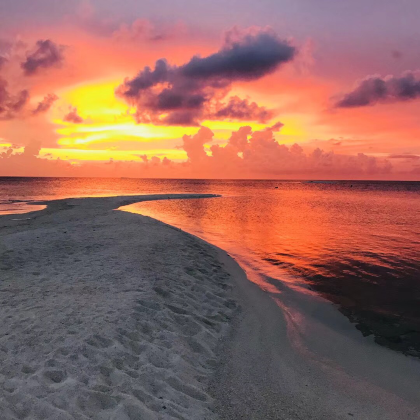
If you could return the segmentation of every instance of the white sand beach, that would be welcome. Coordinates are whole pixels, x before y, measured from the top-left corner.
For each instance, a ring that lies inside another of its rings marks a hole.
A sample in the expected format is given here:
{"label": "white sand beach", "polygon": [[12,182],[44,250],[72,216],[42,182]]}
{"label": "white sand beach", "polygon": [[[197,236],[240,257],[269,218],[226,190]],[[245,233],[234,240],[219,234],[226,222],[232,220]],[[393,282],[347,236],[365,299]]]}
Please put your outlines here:
{"label": "white sand beach", "polygon": [[363,337],[333,305],[311,294],[305,295],[285,286],[280,294],[267,293],[248,281],[239,265],[224,252],[184,232],[149,218],[113,209],[139,201],[174,198],[203,198],[207,195],[161,195],[57,200],[49,203],[47,209],[32,214],[0,216],[0,315],[0,410],[2,419],[96,419],[100,420],[177,419],[416,419],[420,412],[420,361],[383,348]]}
{"label": "white sand beach", "polygon": [[184,233],[153,220],[113,209],[133,201],[169,198],[173,196],[76,199],[51,202],[46,210],[19,216],[13,215],[1,217],[0,268],[1,323],[0,328],[0,419],[131,419],[210,419],[215,417],[212,411],[212,399],[206,392],[209,377],[217,362],[216,351],[220,338],[227,330],[228,322],[237,305],[230,299],[230,279],[210,246]]}

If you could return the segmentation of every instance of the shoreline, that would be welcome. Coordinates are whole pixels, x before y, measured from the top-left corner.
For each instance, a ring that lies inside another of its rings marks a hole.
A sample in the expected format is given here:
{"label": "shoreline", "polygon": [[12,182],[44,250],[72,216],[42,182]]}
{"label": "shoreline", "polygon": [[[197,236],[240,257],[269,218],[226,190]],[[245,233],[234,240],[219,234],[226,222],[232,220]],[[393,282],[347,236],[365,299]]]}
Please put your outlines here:
{"label": "shoreline", "polygon": [[[2,313],[3,319],[15,318],[18,311],[25,312],[14,323],[13,332],[3,335],[9,324],[1,327],[0,356],[3,363],[14,367],[0,372],[3,412],[15,419],[31,410],[29,418],[47,418],[56,414],[65,419],[83,418],[112,419],[176,419],[281,419],[343,419],[352,417],[376,419],[415,418],[420,409],[417,387],[420,379],[420,365],[418,361],[381,347],[361,336],[335,307],[318,296],[299,294],[284,286],[279,294],[265,292],[249,281],[239,264],[224,251],[180,229],[148,217],[112,210],[136,202],[152,199],[216,197],[212,195],[167,195],[89,198],[54,200],[43,210],[25,214],[30,220],[14,221],[8,228],[2,223],[13,216],[0,216],[0,228],[6,243],[0,243],[1,256],[5,254],[4,244],[15,252],[14,261],[24,265],[13,273],[14,265],[4,271],[4,258],[0,259],[0,274],[8,273],[20,287],[0,287],[4,303],[12,297],[12,306]],[[33,354],[27,348],[30,337],[39,346]],[[51,260],[45,265],[45,250],[56,255],[57,261]],[[48,270],[55,281],[50,281],[44,271],[33,267],[37,264]],[[13,338],[18,355],[11,354],[10,334]],[[30,248],[39,249],[38,259],[28,255]],[[48,345],[36,341],[36,336],[41,332]],[[41,363],[35,359],[44,351],[47,356]],[[39,244],[41,236],[50,235],[44,244]],[[99,275],[102,281],[92,284],[92,279]],[[54,312],[44,302],[52,300]],[[64,266],[71,276],[63,277]],[[44,304],[31,303],[35,297]],[[64,307],[69,304],[75,306],[69,311]],[[34,315],[43,315],[40,323]],[[19,334],[26,339],[19,343]],[[80,353],[83,360],[74,359]]]}
{"label": "shoreline", "polygon": [[[233,294],[242,311],[233,321],[230,333],[224,340],[222,351],[223,355],[212,382],[210,390],[216,401],[216,412],[222,420],[241,419],[326,419],[330,420],[350,418],[388,420],[417,418],[420,408],[420,398],[417,385],[420,379],[420,365],[419,360],[378,345],[373,340],[362,337],[347,318],[329,301],[312,293],[302,294],[284,285],[279,293],[264,291],[256,284],[249,281],[237,263],[226,261],[228,265],[237,264],[237,272],[232,278],[234,283]],[[224,259],[222,250],[218,257]]]}

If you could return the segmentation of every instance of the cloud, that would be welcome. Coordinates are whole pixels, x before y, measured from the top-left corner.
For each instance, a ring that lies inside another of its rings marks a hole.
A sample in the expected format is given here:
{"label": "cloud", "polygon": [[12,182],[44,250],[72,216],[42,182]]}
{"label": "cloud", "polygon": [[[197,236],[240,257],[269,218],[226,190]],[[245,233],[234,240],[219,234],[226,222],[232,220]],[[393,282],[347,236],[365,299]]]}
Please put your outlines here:
{"label": "cloud", "polygon": [[38,103],[37,107],[32,111],[32,114],[35,115],[46,112],[50,109],[54,102],[59,99],[57,95],[53,94],[47,94],[42,101]]}
{"label": "cloud", "polygon": [[226,33],[224,45],[218,52],[206,57],[195,56],[185,64],[180,66],[172,66],[164,59],[157,60],[154,70],[146,66],[135,78],[125,80],[116,90],[116,94],[124,99],[131,105],[136,107],[136,118],[138,122],[172,125],[198,125],[203,119],[215,117],[215,113],[220,112],[228,118],[241,119],[241,114],[246,113],[258,120],[266,120],[271,116],[270,111],[246,100],[232,97],[226,105],[218,104],[227,95],[233,82],[256,80],[275,71],[283,64],[292,60],[297,50],[287,41],[282,40],[270,29],[251,29],[244,32],[236,28]]}
{"label": "cloud", "polygon": [[77,108],[72,108],[69,113],[65,115],[63,119],[64,121],[73,123],[78,124],[82,123],[84,121],[82,117],[78,115],[77,110]]}
{"label": "cloud", "polygon": [[0,154],[0,176],[5,176],[9,175],[16,176],[62,176],[75,174],[71,164],[60,159],[46,159],[39,156],[41,149],[41,143],[37,141],[32,141],[24,147],[23,152],[17,152],[15,146],[9,148],[4,152]]}
{"label": "cloud", "polygon": [[34,156],[38,156],[41,149],[41,143],[37,141],[33,141],[24,147],[23,156],[30,156],[28,157]]}
{"label": "cloud", "polygon": [[267,127],[267,130],[270,130],[274,132],[280,131],[281,129],[284,125],[284,124],[279,121],[277,122],[272,126],[271,127]]}
{"label": "cloud", "polygon": [[197,79],[225,79],[230,81],[239,80],[253,80],[258,79],[277,70],[279,65],[292,60],[296,52],[295,48],[286,41],[279,39],[273,30],[257,30],[253,29],[248,32],[243,32],[236,28],[226,33],[224,47],[216,53],[204,58],[197,56],[194,57],[180,69],[182,75],[188,78]]}
{"label": "cloud", "polygon": [[[28,144],[22,153],[13,147],[0,154],[0,175],[63,176],[112,176],[182,178],[212,178],[295,179],[387,179],[398,178],[399,174],[413,178],[418,177],[412,170],[413,164],[396,162],[398,173],[388,159],[371,156],[362,153],[352,154],[338,154],[317,148],[311,152],[305,152],[299,144],[286,145],[277,140],[269,127],[260,131],[254,131],[248,126],[244,126],[233,132],[225,145],[213,144],[214,134],[208,127],[202,127],[193,135],[183,135],[180,148],[186,152],[187,158],[186,162],[174,162],[165,157],[142,155],[133,155],[133,160],[124,162],[112,159],[105,162],[81,162],[74,164],[58,159],[48,159],[40,156],[41,144],[35,141]],[[417,162],[413,157],[412,162]]]}
{"label": "cloud", "polygon": [[75,15],[67,17],[71,21],[75,20],[76,25],[87,32],[100,36],[107,37],[111,36],[113,32],[117,30],[119,23],[114,16],[109,16],[104,17],[103,14],[99,15],[93,6],[90,1],[81,1],[75,11]]}
{"label": "cloud", "polygon": [[199,172],[204,173],[208,176],[228,176],[273,177],[303,176],[342,177],[368,177],[389,174],[393,166],[387,160],[383,160],[360,153],[356,155],[342,155],[324,151],[318,148],[311,153],[305,154],[302,148],[297,144],[287,146],[278,142],[273,135],[273,131],[269,129],[252,132],[251,127],[243,127],[238,131],[233,133],[226,146],[215,145],[211,146],[211,156],[205,153],[204,144],[209,143],[214,135],[207,129],[201,128],[195,136],[184,136],[182,148],[187,152],[189,163]]}
{"label": "cloud", "polygon": [[18,94],[11,98],[10,102],[8,104],[9,111],[13,114],[16,114],[20,112],[25,106],[29,100],[29,93],[27,90],[23,90],[18,93]]}
{"label": "cloud", "polygon": [[29,92],[26,90],[22,90],[15,95],[11,95],[8,90],[8,83],[4,79],[0,78],[0,120],[9,120],[14,118],[18,116],[27,104],[29,100]]}
{"label": "cloud", "polygon": [[187,32],[185,25],[179,23],[172,26],[165,26],[161,25],[158,27],[148,19],[136,19],[130,24],[122,23],[118,29],[114,31],[112,35],[115,40],[119,42],[127,42],[132,43],[142,41],[147,41],[156,42],[174,38],[184,34]]}
{"label": "cloud", "polygon": [[354,155],[346,155],[323,151],[319,147],[310,153],[305,153],[299,144],[289,145],[282,144],[274,138],[273,131],[268,128],[261,131],[252,131],[251,127],[245,126],[232,133],[225,146],[213,144],[214,133],[208,127],[202,127],[193,135],[184,135],[180,147],[187,155],[187,162],[174,162],[165,157],[141,155],[133,155],[133,161],[123,162],[112,159],[106,162],[80,162],[77,166],[60,160],[40,158],[39,154],[41,147],[39,143],[33,142],[26,146],[23,153],[19,153],[11,148],[0,155],[0,175],[19,174],[53,176],[117,176],[183,178],[268,178],[277,179],[281,178],[326,179],[366,179],[393,178],[393,167],[387,159],[381,159],[361,153]]}
{"label": "cloud", "polygon": [[8,83],[4,79],[0,78],[0,120],[11,120],[15,118],[24,118],[31,115],[34,116],[48,111],[53,104],[58,98],[55,94],[47,94],[44,98],[33,110],[28,110],[27,104],[28,105],[30,97],[29,91],[25,89],[15,94],[11,94],[8,89]]}
{"label": "cloud", "polygon": [[32,52],[28,53],[25,61],[20,64],[26,76],[31,76],[38,73],[40,69],[46,69],[54,67],[60,67],[64,60],[64,47],[56,44],[50,40],[38,40],[35,48]]}
{"label": "cloud", "polygon": [[6,65],[11,64],[17,59],[21,59],[21,51],[27,47],[26,43],[22,41],[18,36],[14,39],[8,39],[0,38],[0,70],[2,70]]}
{"label": "cloud", "polygon": [[223,105],[216,111],[214,115],[214,119],[229,119],[249,121],[257,121],[261,123],[265,123],[270,120],[274,116],[274,112],[258,105],[254,102],[250,102],[246,99],[241,99],[237,96],[235,96],[230,98],[228,103]]}
{"label": "cloud", "polygon": [[345,94],[335,102],[335,107],[344,108],[360,107],[372,105],[379,103],[388,103],[412,100],[420,97],[420,71],[407,71],[399,77],[389,76],[383,78],[379,76],[369,76],[358,83],[353,91]]}
{"label": "cloud", "polygon": [[134,42],[146,39],[150,40],[154,39],[158,40],[159,36],[155,32],[155,27],[149,20],[145,19],[136,19],[131,25],[123,23],[120,28],[113,33],[113,37],[118,41],[125,41]]}
{"label": "cloud", "polygon": [[74,14],[66,18],[81,29],[89,33],[102,37],[109,38],[119,43],[130,43],[153,42],[162,41],[185,35],[187,31],[185,24],[177,23],[168,25],[161,22],[157,24],[148,19],[138,18],[133,20],[132,18],[125,22],[122,17],[117,14],[112,14],[94,7],[90,1],[82,1],[76,9]]}
{"label": "cloud", "polygon": [[188,135],[183,135],[183,143],[180,148],[184,150],[187,154],[189,161],[193,161],[195,163],[199,163],[208,156],[207,155],[204,149],[204,144],[211,142],[214,134],[209,128],[205,127],[201,127],[198,132],[194,136]]}

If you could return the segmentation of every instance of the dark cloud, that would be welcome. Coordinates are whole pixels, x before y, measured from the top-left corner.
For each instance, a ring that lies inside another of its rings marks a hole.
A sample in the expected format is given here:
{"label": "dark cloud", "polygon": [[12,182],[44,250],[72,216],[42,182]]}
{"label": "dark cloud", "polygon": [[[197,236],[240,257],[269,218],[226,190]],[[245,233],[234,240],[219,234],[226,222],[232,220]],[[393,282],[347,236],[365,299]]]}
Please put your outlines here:
{"label": "dark cloud", "polygon": [[30,96],[28,91],[27,90],[23,90],[13,97],[9,103],[9,108],[12,112],[17,113],[21,111],[25,106],[28,102]]}
{"label": "dark cloud", "polygon": [[138,122],[174,125],[198,125],[204,119],[214,118],[219,111],[219,118],[243,119],[247,113],[255,120],[265,121],[272,117],[271,112],[253,103],[237,98],[231,98],[227,104],[219,104],[227,94],[233,82],[258,79],[277,70],[281,65],[293,59],[297,50],[287,41],[281,40],[271,29],[242,31],[235,28],[226,34],[224,46],[216,53],[204,58],[196,56],[183,66],[171,66],[165,59],[157,60],[154,70],[147,66],[134,78],[125,80],[115,93],[136,108],[136,117]]}
{"label": "dark cloud", "polygon": [[165,59],[161,59],[156,62],[154,71],[148,65],[133,79],[126,79],[119,89],[119,93],[123,96],[129,99],[133,98],[137,98],[140,93],[160,83],[168,81],[169,77],[174,71],[175,69],[172,70]]}
{"label": "dark cloud", "polygon": [[354,90],[344,95],[336,102],[335,106],[343,108],[360,107],[372,105],[379,103],[388,103],[415,99],[420,97],[420,72],[407,71],[401,77],[389,76],[383,78],[379,76],[370,76],[358,83]]}
{"label": "dark cloud", "polygon": [[241,99],[236,96],[230,98],[228,103],[221,106],[213,116],[217,119],[229,119],[251,121],[257,121],[261,123],[265,123],[271,119],[274,115],[273,111],[269,110],[264,107],[259,106],[254,102],[250,102],[246,99]]}
{"label": "dark cloud", "polygon": [[14,95],[11,95],[8,90],[8,84],[4,79],[0,78],[0,120],[7,120],[12,119],[18,116],[27,104],[29,100],[29,93],[27,90],[23,90],[18,93]]}
{"label": "dark cloud", "polygon": [[58,96],[54,94],[47,94],[42,101],[38,103],[37,107],[32,111],[32,114],[35,115],[46,112],[48,111],[56,100],[58,100]]}
{"label": "dark cloud", "polygon": [[[159,122],[163,123],[165,125],[172,125],[191,126],[195,126],[199,125],[195,113],[192,111],[174,111],[170,113]],[[152,121],[154,120],[149,120]]]}
{"label": "dark cloud", "polygon": [[47,69],[53,67],[57,67],[61,66],[64,60],[64,47],[56,44],[50,40],[38,40],[35,48],[32,52],[28,53],[25,61],[20,64],[26,76],[31,76],[38,73],[39,69]]}
{"label": "dark cloud", "polygon": [[218,52],[207,57],[202,58],[198,56],[193,57],[188,63],[181,67],[180,71],[186,77],[200,79],[209,79],[214,78],[231,80],[251,80],[260,78],[276,70],[280,64],[290,61],[294,56],[296,52],[294,47],[287,42],[279,39],[273,31],[262,31],[243,34],[236,29],[227,33],[224,47]]}
{"label": "dark cloud", "polygon": [[78,124],[82,123],[84,121],[82,117],[79,116],[77,112],[77,108],[72,108],[69,113],[64,116],[64,121],[73,123]]}

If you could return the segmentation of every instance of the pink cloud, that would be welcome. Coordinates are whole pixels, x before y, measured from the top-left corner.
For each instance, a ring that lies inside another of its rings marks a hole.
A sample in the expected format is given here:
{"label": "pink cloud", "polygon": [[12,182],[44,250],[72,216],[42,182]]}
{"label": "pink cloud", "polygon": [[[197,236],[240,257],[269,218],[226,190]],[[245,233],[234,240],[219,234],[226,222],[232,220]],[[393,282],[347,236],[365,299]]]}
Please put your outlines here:
{"label": "pink cloud", "polygon": [[[155,156],[149,157],[145,155],[133,156],[133,162],[124,162],[111,160],[105,163],[91,162],[82,162],[75,166],[60,160],[39,158],[40,144],[32,143],[26,147],[23,153],[17,153],[12,150],[7,150],[0,155],[0,175],[21,174],[52,176],[108,176],[163,177],[174,178],[178,177],[213,178],[268,178],[279,179],[283,178],[358,179],[392,179],[400,176],[387,159],[382,159],[361,153],[351,155],[337,154],[333,152],[326,152],[318,148],[307,154],[299,144],[287,146],[275,140],[272,129],[253,132],[250,127],[245,126],[233,133],[224,147],[214,143],[209,150],[207,146],[213,141],[214,134],[208,127],[201,127],[195,135],[185,135],[180,146],[186,153],[188,158],[186,162],[176,163],[165,157],[161,159]],[[412,178],[418,175],[406,166],[405,175]]]}
{"label": "pink cloud", "polygon": [[20,115],[21,112],[27,104],[29,100],[29,92],[25,89],[15,94],[11,94],[9,91],[7,81],[6,81],[0,77],[0,120],[9,120],[15,118]]}
{"label": "pink cloud", "polygon": [[71,108],[69,112],[69,113],[66,114],[63,119],[64,121],[73,123],[78,124],[82,123],[84,121],[82,117],[77,113],[77,108]]}
{"label": "pink cloud", "polygon": [[47,94],[41,102],[39,102],[37,106],[32,112],[35,115],[46,112],[51,108],[55,101],[59,99],[57,95],[53,94]]}

